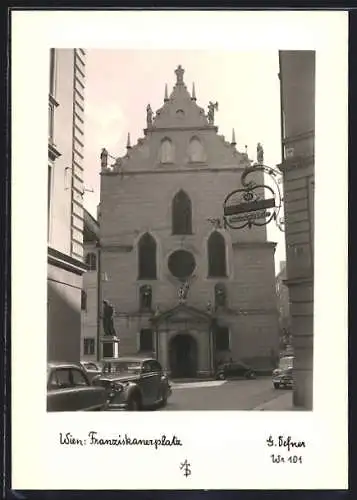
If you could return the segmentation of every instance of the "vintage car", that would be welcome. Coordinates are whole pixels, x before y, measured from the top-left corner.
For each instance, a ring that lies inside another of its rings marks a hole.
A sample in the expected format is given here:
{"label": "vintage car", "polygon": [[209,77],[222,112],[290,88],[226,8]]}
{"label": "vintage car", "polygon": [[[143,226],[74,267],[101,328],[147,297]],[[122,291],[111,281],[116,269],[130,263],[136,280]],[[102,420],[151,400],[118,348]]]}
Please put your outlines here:
{"label": "vintage car", "polygon": [[273,372],[272,377],[273,385],[275,389],[286,388],[293,388],[293,368],[294,356],[285,356],[279,359],[279,366]]}
{"label": "vintage car", "polygon": [[102,373],[102,366],[101,364],[97,362],[87,361],[81,361],[80,363],[83,368],[85,371],[90,381],[96,376]]}
{"label": "vintage car", "polygon": [[80,364],[61,362],[52,362],[47,364],[47,411],[51,412],[64,411],[101,411],[107,409],[107,393],[104,388],[92,386],[88,377],[85,371]]}
{"label": "vintage car", "polygon": [[120,410],[137,411],[151,409],[160,406],[164,406],[172,392],[168,377],[164,372],[159,362],[155,359],[151,358],[127,357],[107,360],[103,364],[103,370],[102,374],[94,378],[92,383],[106,388],[108,392],[108,410]]}
{"label": "vintage car", "polygon": [[236,378],[255,379],[256,375],[252,368],[241,362],[232,362],[234,361],[220,364],[216,371],[216,379],[220,380],[224,380],[230,378]]}

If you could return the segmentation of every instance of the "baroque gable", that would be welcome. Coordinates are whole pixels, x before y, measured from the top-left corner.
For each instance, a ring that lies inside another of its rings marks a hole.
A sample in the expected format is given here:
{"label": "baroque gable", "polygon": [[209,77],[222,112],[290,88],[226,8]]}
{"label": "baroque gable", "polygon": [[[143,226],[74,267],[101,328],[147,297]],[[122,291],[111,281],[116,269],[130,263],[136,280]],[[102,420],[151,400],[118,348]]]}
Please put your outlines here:
{"label": "baroque gable", "polygon": [[102,162],[102,173],[114,173],[129,174],[133,172],[142,172],[162,170],[163,167],[171,169],[182,169],[202,167],[218,169],[224,167],[245,167],[251,163],[246,153],[242,153],[237,150],[234,132],[232,138],[232,142],[228,142],[224,136],[218,134],[218,128],[215,124],[215,114],[218,110],[218,103],[210,102],[207,107],[207,112],[197,104],[194,85],[191,95],[183,80],[184,70],[180,65],[175,71],[177,80],[170,95],[165,91],[164,105],[154,113],[149,103],[146,109],[146,127],[144,131],[144,137],[138,139],[136,143],[132,145],[128,134],[127,152],[124,156],[116,159],[112,165],[108,165],[107,161]]}

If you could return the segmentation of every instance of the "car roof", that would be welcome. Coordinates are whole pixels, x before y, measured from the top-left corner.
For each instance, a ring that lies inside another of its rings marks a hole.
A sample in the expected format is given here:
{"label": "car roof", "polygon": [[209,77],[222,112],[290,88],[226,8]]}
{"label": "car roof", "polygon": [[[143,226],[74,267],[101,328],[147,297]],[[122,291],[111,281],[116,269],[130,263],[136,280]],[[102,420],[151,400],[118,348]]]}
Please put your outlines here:
{"label": "car roof", "polygon": [[81,368],[81,366],[79,362],[75,362],[57,361],[52,361],[47,363],[47,367],[50,368],[55,368],[59,367],[64,368]]}
{"label": "car roof", "polygon": [[115,358],[110,358],[103,360],[103,363],[108,362],[140,362],[156,360],[155,358],[142,356],[127,356],[123,357]]}

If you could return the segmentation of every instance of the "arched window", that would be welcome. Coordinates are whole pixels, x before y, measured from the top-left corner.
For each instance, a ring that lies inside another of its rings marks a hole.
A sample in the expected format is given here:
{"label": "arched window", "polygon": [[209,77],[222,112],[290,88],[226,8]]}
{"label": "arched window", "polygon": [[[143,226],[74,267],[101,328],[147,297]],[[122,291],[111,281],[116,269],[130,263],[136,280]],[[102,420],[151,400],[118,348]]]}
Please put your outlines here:
{"label": "arched window", "polygon": [[90,271],[96,270],[97,261],[95,253],[88,253],[86,256],[86,263]]}
{"label": "arched window", "polygon": [[226,292],[225,285],[221,283],[217,283],[215,286],[215,306],[218,307],[225,307],[226,305]]}
{"label": "arched window", "polygon": [[152,287],[149,285],[144,285],[140,287],[140,309],[143,310],[151,310],[152,304]]}
{"label": "arched window", "polygon": [[223,236],[219,232],[215,231],[209,236],[208,242],[208,275],[211,277],[226,277],[226,256],[225,241]]}
{"label": "arched window", "polygon": [[165,138],[161,143],[160,152],[160,162],[163,163],[173,163],[174,161],[174,146],[172,142],[169,138]]}
{"label": "arched window", "polygon": [[189,197],[184,191],[180,190],[175,196],[172,203],[172,233],[177,235],[192,234],[192,208],[191,201]]}
{"label": "arched window", "polygon": [[194,137],[190,140],[188,153],[190,162],[201,162],[205,161],[205,158],[204,149],[202,145],[200,140],[196,137]]}
{"label": "arched window", "polygon": [[140,239],[138,245],[138,279],[156,279],[157,275],[156,264],[156,243],[154,238],[148,233],[145,233]]}

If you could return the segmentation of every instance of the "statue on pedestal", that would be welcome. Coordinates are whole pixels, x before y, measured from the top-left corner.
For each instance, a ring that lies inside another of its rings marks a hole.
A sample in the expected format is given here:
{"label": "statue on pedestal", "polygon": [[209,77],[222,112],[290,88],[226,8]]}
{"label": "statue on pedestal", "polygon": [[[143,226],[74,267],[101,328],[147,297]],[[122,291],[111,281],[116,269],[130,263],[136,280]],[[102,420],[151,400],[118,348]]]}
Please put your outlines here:
{"label": "statue on pedestal", "polygon": [[214,103],[210,101],[208,107],[208,112],[207,117],[210,125],[213,125],[214,123],[214,114],[216,109],[218,112],[218,102]]}
{"label": "statue on pedestal", "polygon": [[148,104],[146,109],[147,113],[147,126],[150,127],[152,125],[153,113],[152,109],[150,104]]}
{"label": "statue on pedestal", "polygon": [[257,162],[258,164],[263,165],[264,163],[264,151],[262,146],[260,142],[258,142],[257,147]]}
{"label": "statue on pedestal", "polygon": [[179,303],[181,304],[186,302],[184,301],[186,301],[189,289],[189,284],[186,280],[186,282],[181,284],[178,290]]}
{"label": "statue on pedestal", "polygon": [[108,164],[108,152],[104,147],[101,152],[100,158],[101,162],[101,168],[107,168]]}
{"label": "statue on pedestal", "polygon": [[105,336],[109,336],[116,337],[116,332],[115,332],[113,316],[114,316],[114,309],[112,305],[106,300],[104,300],[103,303],[103,324],[104,334]]}

